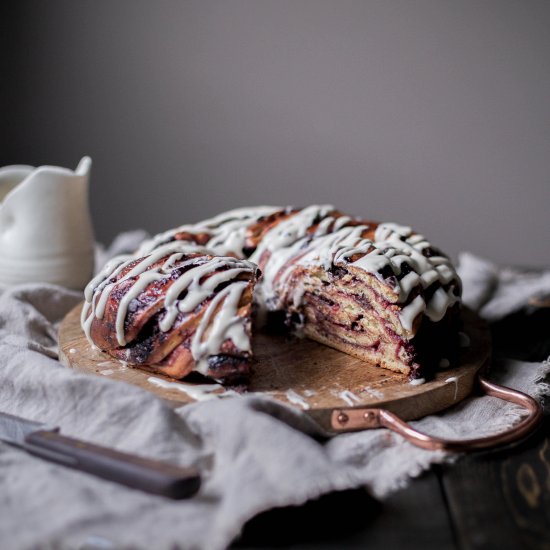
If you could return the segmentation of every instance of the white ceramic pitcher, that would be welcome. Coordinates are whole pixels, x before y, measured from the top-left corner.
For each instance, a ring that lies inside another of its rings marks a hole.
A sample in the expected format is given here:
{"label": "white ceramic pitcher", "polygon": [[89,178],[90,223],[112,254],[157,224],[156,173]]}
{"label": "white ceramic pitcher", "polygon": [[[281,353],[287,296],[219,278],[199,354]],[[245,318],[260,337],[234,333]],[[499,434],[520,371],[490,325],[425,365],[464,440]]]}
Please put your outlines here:
{"label": "white ceramic pitcher", "polygon": [[82,289],[92,277],[94,261],[94,239],[88,203],[88,185],[91,162],[90,157],[83,157],[75,171],[59,167],[49,166],[34,167],[23,165],[16,165],[0,168],[0,284],[11,285],[30,282],[44,282],[57,284],[76,289]]}

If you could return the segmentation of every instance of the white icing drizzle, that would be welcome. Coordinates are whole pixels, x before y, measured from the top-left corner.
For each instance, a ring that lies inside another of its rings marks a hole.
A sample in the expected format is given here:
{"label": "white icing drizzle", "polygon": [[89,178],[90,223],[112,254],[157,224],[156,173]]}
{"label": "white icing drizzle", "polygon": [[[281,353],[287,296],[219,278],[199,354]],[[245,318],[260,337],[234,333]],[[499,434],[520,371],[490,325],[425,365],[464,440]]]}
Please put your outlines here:
{"label": "white icing drizzle", "polygon": [[[164,306],[166,310],[166,314],[160,322],[160,329],[167,332],[173,325],[178,313],[187,313],[192,311],[201,303],[210,296],[219,284],[231,280],[244,271],[255,269],[252,264],[230,258],[215,258],[207,263],[184,273],[170,288],[166,293]],[[230,269],[214,274],[203,282],[200,281],[204,276],[215,271],[220,267],[230,265]],[[177,299],[184,290],[188,292],[182,300]]]}
{"label": "white icing drizzle", "polygon": [[457,397],[458,389],[458,379],[455,375],[455,377],[450,377],[445,380],[445,383],[454,383],[455,387],[454,390],[454,394],[453,401],[455,401]]}
{"label": "white icing drizzle", "polygon": [[[186,313],[190,312],[212,294],[221,283],[232,281],[240,274],[246,271],[255,271],[255,265],[247,261],[229,257],[210,258],[202,256],[196,256],[176,265],[188,268],[172,285],[166,293],[164,305],[166,312],[160,323],[161,330],[166,332],[171,329],[179,313]],[[231,339],[237,348],[243,351],[250,351],[249,337],[245,329],[245,321],[236,314],[241,297],[248,284],[245,280],[231,284],[215,296],[199,323],[192,342],[191,351],[197,365],[197,369],[204,374],[208,371],[206,356],[218,354],[225,339]],[[131,278],[137,278],[134,283],[119,302],[116,317],[116,334],[118,344],[123,347],[126,343],[124,326],[130,304],[152,283],[170,278],[176,262],[189,252],[189,244],[176,241],[161,246],[142,258],[126,273],[115,282],[119,284]],[[94,317],[101,319],[110,293],[116,284],[108,282],[132,264],[137,258],[125,256],[118,258],[105,267],[89,284],[85,292],[87,300],[82,312],[82,323],[87,335],[90,339],[90,328]],[[210,327],[211,318],[217,307],[224,300],[223,306]],[[168,259],[161,265],[152,267],[167,255]],[[188,292],[182,299],[178,299],[184,291]],[[195,247],[193,251],[203,251]]]}
{"label": "white icing drizzle", "polygon": [[[317,218],[325,218],[334,208],[330,205],[316,206],[318,205],[305,208],[279,223],[272,229],[267,234],[262,240],[254,254],[251,256],[251,260],[261,257],[264,251],[268,250],[273,252],[289,246],[306,236],[309,229]],[[319,235],[324,234],[320,231]]]}
{"label": "white icing drizzle", "polygon": [[349,390],[345,390],[343,391],[338,393],[338,397],[344,401],[350,406],[352,406],[356,403],[360,403],[361,401],[359,397],[356,394]]}
{"label": "white icing drizzle", "polygon": [[148,382],[160,388],[177,390],[186,394],[193,399],[197,401],[201,401],[220,398],[239,396],[239,394],[233,390],[226,390],[219,384],[212,384],[196,385],[186,384],[182,382],[171,382],[155,377],[149,377]]}
{"label": "white icing drizzle", "polygon": [[413,379],[409,381],[409,384],[414,386],[423,384],[427,381],[423,378],[419,378],[417,379]]}
{"label": "white icing drizzle", "polygon": [[[90,329],[93,318],[102,319],[110,292],[115,285],[133,277],[137,277],[166,255],[171,254],[164,265],[169,264],[165,270],[163,265],[160,269],[166,277],[171,264],[185,253],[195,252],[204,254],[204,249],[195,246],[190,248],[189,243],[171,242],[160,247],[141,259],[139,255],[122,255],[112,258],[96,276],[87,285],[84,292],[85,302],[81,317],[81,323],[87,338],[91,343]],[[140,260],[135,267],[114,283],[109,281],[114,280],[120,273],[138,259]],[[117,338],[119,343],[125,340],[119,329],[120,322],[117,317]],[[159,274],[159,268],[151,272],[151,283]],[[126,314],[124,310],[124,319]]]}
{"label": "white icing drizzle", "polygon": [[384,397],[384,396],[383,392],[367,386],[368,387],[364,387],[362,391],[364,391],[365,392],[373,397],[380,399]]}
{"label": "white icing drizzle", "polygon": [[[318,237],[310,244],[309,251],[301,257],[298,263],[301,265],[313,264],[322,265],[324,269],[328,269],[333,265],[341,265],[346,263],[346,258],[358,252],[367,253],[372,246],[372,242],[361,238],[362,232],[366,230],[367,226],[362,225],[353,227],[342,227],[331,233]],[[334,218],[326,218],[331,220]]]}
{"label": "white icing drizzle", "polygon": [[[454,287],[460,284],[456,272],[447,258],[439,255],[425,256],[423,251],[431,245],[422,235],[412,233],[411,228],[392,223],[383,223],[376,228],[374,240],[361,238],[367,226],[346,226],[351,219],[345,215],[335,220],[330,214],[335,210],[332,206],[311,206],[280,223],[265,235],[259,246],[250,259],[258,263],[266,251],[270,254],[268,261],[263,266],[264,278],[261,284],[261,301],[275,308],[280,307],[276,286],[281,289],[298,265],[316,264],[328,269],[333,265],[351,266],[371,274],[382,280],[382,271],[389,267],[395,276],[396,303],[405,303],[414,289],[424,289],[437,282],[441,285],[449,285],[448,289],[438,288],[427,301],[422,291],[400,310],[399,317],[402,325],[409,336],[414,336],[414,320],[423,312],[432,322],[438,322],[444,317],[448,309],[459,300],[454,291]],[[314,235],[307,234],[315,219],[318,223]],[[411,270],[398,280],[405,262]],[[348,259],[356,255],[362,256],[350,264]],[[294,297],[294,306],[298,306]]]}
{"label": "white icing drizzle", "polygon": [[311,407],[309,404],[302,396],[292,389],[286,390],[286,397],[289,402],[300,406],[302,409],[307,410]]}
{"label": "white icing drizzle", "polygon": [[426,310],[426,304],[422,296],[418,295],[412,302],[403,308],[399,314],[399,317],[402,325],[407,331],[412,332],[413,328],[413,323],[419,314]]}
{"label": "white icing drizzle", "polygon": [[[84,291],[85,301],[81,315],[81,324],[87,338],[93,346],[94,345],[90,334],[91,325],[94,318],[102,318],[105,305],[108,295],[113,286],[109,284],[109,280],[117,276],[134,258],[129,255],[121,255],[111,259],[95,277],[89,282]],[[103,294],[106,294],[103,302],[100,306],[95,298],[99,295],[100,302]]]}
{"label": "white icing drizzle", "polygon": [[[251,262],[259,263],[265,252],[271,253],[269,259],[262,267],[263,277],[260,292],[264,302],[274,299],[276,296],[273,285],[276,276],[289,260],[299,253],[300,249],[306,242],[308,238],[308,230],[316,219],[326,217],[334,208],[328,204],[321,206],[310,206],[296,213],[290,217],[280,222],[265,235],[255,251],[250,258]],[[329,230],[325,227],[324,231]]]}
{"label": "white icing drizzle", "polygon": [[[191,351],[196,363],[195,370],[204,374],[208,372],[207,357],[219,353],[222,343],[227,339],[231,339],[237,348],[243,351],[250,351],[250,339],[245,328],[245,320],[236,314],[238,304],[244,291],[249,284],[243,281],[234,283],[219,292],[210,303],[196,330],[191,343]],[[223,306],[218,311],[212,323],[211,322],[213,316],[222,302]]]}
{"label": "white icing drizzle", "polygon": [[[422,235],[417,234],[413,235],[411,228],[392,223],[383,223],[378,226],[375,232],[375,246],[389,258],[389,264],[396,275],[400,274],[402,264],[407,263],[413,270],[399,281],[399,302],[405,302],[411,291],[419,285],[426,288],[438,280],[441,285],[447,285],[454,280],[459,286],[459,279],[449,260],[445,257],[437,255],[427,257],[422,252],[431,245]],[[414,300],[403,308],[400,314],[400,318],[405,329],[411,331],[414,320],[419,313],[424,312],[431,321],[438,322],[443,318],[448,308],[455,304],[460,299],[454,294],[452,285],[448,290],[439,287],[427,302],[421,296],[424,303],[424,307]]]}
{"label": "white icing drizzle", "polygon": [[128,307],[131,301],[138,297],[150,284],[163,278],[161,274],[154,272],[148,272],[141,275],[130,289],[120,301],[117,311],[116,322],[116,330],[117,340],[120,346],[124,346],[126,342],[124,330],[124,323],[127,315]]}
{"label": "white icing drizzle", "polygon": [[283,209],[281,207],[260,206],[235,209],[195,224],[181,226],[158,235],[143,243],[135,255],[144,255],[155,249],[160,245],[169,241],[178,233],[187,232],[191,234],[206,233],[211,237],[204,246],[216,255],[234,254],[238,257],[244,257],[243,249],[246,235],[246,229],[252,224],[257,222],[259,218],[270,215]]}
{"label": "white icing drizzle", "polygon": [[341,217],[337,218],[335,222],[334,221],[333,231],[337,231],[352,220],[352,218],[348,216],[339,216]]}
{"label": "white icing drizzle", "polygon": [[[232,210],[196,224],[184,225],[161,234],[143,243],[135,254],[113,258],[86,287],[81,322],[89,341],[93,318],[103,319],[110,293],[116,285],[135,278],[119,303],[116,316],[116,335],[119,346],[126,346],[125,323],[130,305],[149,285],[169,278],[175,268],[191,266],[171,284],[164,297],[164,314],[160,321],[160,330],[169,332],[180,313],[190,313],[206,299],[212,296],[219,285],[225,282],[231,283],[213,297],[199,323],[191,343],[191,352],[199,372],[207,373],[207,356],[219,353],[223,342],[230,338],[241,351],[251,351],[245,320],[237,315],[238,304],[248,283],[236,280],[243,272],[255,269],[255,264],[262,263],[263,279],[256,288],[256,299],[260,307],[278,308],[283,297],[281,291],[297,266],[319,265],[327,270],[335,266],[361,270],[376,277],[395,293],[395,304],[403,304],[397,315],[408,337],[414,336],[416,319],[423,314],[434,322],[439,322],[459,299],[453,290],[460,289],[460,281],[449,260],[432,250],[425,256],[424,251],[432,245],[421,235],[412,233],[411,228],[393,223],[383,223],[377,226],[372,240],[361,237],[369,228],[365,225],[348,225],[357,222],[348,216],[339,216],[332,205],[314,205],[298,211],[276,207],[264,206]],[[265,234],[248,262],[243,259],[248,229],[262,218],[278,212],[292,213],[277,223]],[[304,294],[304,285],[295,285],[291,298],[295,308],[299,308]],[[174,241],[177,233],[190,233],[189,241]],[[423,291],[435,283],[440,285],[427,299]],[[205,243],[202,247],[193,241],[199,237]],[[185,256],[191,253],[202,255],[185,260]],[[412,291],[418,294],[410,299]],[[408,271],[402,272],[406,263]]]}

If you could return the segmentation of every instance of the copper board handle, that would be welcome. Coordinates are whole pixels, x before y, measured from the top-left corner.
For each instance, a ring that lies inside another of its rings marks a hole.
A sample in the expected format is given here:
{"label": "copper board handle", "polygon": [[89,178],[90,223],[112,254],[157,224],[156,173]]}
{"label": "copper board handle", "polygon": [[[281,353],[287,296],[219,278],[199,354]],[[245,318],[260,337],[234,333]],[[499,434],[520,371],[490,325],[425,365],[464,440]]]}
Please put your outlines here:
{"label": "copper board handle", "polygon": [[490,382],[478,374],[476,381],[479,388],[484,394],[520,405],[528,412],[527,416],[514,426],[498,434],[486,437],[461,440],[449,440],[431,436],[415,429],[396,415],[385,409],[367,408],[341,408],[333,411],[331,417],[331,428],[337,432],[350,431],[385,427],[397,433],[416,446],[429,450],[440,450],[454,452],[465,452],[490,448],[519,441],[531,432],[541,421],[543,417],[543,409],[541,404],[527,394]]}

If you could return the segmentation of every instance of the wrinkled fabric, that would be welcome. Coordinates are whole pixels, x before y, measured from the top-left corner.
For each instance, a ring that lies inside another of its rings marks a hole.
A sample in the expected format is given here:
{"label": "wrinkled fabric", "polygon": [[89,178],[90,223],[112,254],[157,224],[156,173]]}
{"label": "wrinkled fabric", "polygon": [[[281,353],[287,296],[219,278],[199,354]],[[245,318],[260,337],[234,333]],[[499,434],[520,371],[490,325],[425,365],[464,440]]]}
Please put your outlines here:
{"label": "wrinkled fabric", "polygon": [[[145,390],[112,380],[75,373],[57,362],[56,327],[65,314],[81,300],[81,294],[51,285],[34,284],[0,289],[0,410],[60,427],[64,434],[132,453],[184,465],[194,464],[200,468],[204,480],[200,492],[190,500],[176,501],[153,496],[36,458],[0,442],[0,547],[5,548],[157,548],[224,548],[237,536],[245,522],[258,513],[277,506],[297,505],[331,491],[366,486],[374,496],[382,499],[434,464],[455,460],[455,455],[418,449],[384,429],[342,435],[328,440],[312,436],[312,422],[298,411],[258,395],[204,401],[174,410]],[[492,320],[519,308],[518,292],[523,303],[532,296],[550,290],[549,273],[525,274],[509,270],[501,272],[488,262],[468,254],[462,256],[460,269],[466,303]],[[492,434],[517,422],[522,412],[515,406],[489,397],[467,399],[448,411],[412,423],[417,428],[442,437],[468,438]],[[545,378],[550,370],[549,362],[531,363],[502,359],[492,367],[492,379],[540,398],[550,393]],[[132,247],[132,242],[143,234],[119,238],[120,246],[103,253],[102,258]]]}

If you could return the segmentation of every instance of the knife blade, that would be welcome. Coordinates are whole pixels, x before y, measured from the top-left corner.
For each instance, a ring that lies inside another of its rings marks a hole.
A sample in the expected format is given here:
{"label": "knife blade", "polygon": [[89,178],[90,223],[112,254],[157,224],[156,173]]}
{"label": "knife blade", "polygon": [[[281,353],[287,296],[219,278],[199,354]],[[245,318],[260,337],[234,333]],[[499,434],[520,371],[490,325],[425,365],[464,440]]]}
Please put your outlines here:
{"label": "knife blade", "polygon": [[175,499],[187,498],[195,494],[200,487],[201,481],[197,468],[174,465],[130,454],[61,435],[58,428],[5,413],[0,412],[0,440],[25,450],[33,455],[119,483],[135,489]]}

